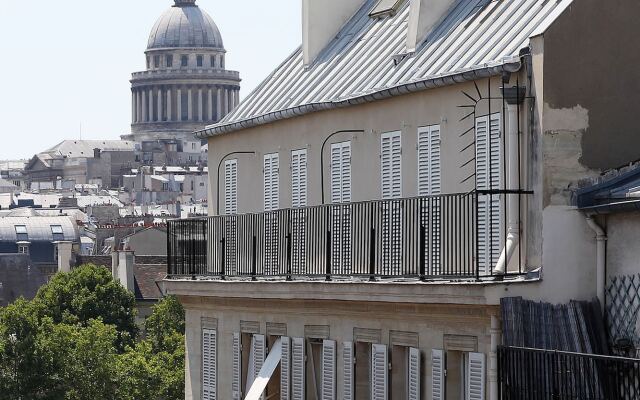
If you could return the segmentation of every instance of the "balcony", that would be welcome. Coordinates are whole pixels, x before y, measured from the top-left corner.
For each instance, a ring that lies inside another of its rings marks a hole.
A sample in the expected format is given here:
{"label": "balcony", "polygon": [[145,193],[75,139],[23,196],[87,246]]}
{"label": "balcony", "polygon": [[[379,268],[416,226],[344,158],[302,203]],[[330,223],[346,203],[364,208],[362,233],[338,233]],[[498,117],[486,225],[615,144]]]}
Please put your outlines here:
{"label": "balcony", "polygon": [[[323,280],[359,279],[368,280],[472,281],[495,278],[493,267],[503,250],[506,233],[505,198],[516,195],[520,208],[521,198],[528,192],[492,190],[434,196],[326,205],[248,214],[168,221],[168,278],[250,279]],[[520,275],[525,273],[521,251],[512,256],[507,275]]]}

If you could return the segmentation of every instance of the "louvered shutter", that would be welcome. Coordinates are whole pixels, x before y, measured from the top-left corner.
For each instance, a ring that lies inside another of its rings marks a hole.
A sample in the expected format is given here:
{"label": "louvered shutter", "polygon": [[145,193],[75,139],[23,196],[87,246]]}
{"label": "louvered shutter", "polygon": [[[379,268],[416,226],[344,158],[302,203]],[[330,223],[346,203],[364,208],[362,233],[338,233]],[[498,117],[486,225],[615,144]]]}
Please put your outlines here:
{"label": "louvered shutter", "polygon": [[387,199],[400,198],[402,196],[401,139],[401,132],[384,133],[381,137],[381,182],[382,198]]}
{"label": "louvered shutter", "polygon": [[232,160],[227,160],[225,163],[225,214],[230,215],[237,214],[238,208],[237,187],[238,181],[237,158]]}
{"label": "louvered shutter", "polygon": [[281,340],[282,345],[281,366],[281,380],[280,384],[281,400],[291,400],[291,339],[288,337],[282,337]]}
{"label": "louvered shutter", "polygon": [[[480,190],[496,190],[501,187],[502,171],[502,146],[500,113],[482,117],[476,119],[476,187]],[[481,274],[488,274],[500,255],[503,238],[502,229],[502,195],[488,195],[478,195],[478,265]]]}
{"label": "louvered shutter", "polygon": [[202,329],[202,378],[202,396],[203,400],[216,400],[217,388],[217,373],[216,369],[217,347],[217,334],[216,330],[206,329]]}
{"label": "louvered shutter", "polygon": [[333,143],[331,149],[331,197],[332,203],[347,203],[351,201],[351,142],[344,142],[340,143]]}
{"label": "louvered shutter", "polygon": [[343,400],[354,400],[354,347],[352,342],[343,342],[343,352],[342,356],[343,362]]}
{"label": "louvered shutter", "polygon": [[292,338],[292,351],[291,374],[291,400],[305,400],[305,340],[302,338]]}
{"label": "louvered shutter", "polygon": [[421,361],[420,350],[416,348],[409,348],[408,373],[408,400],[420,400],[421,378],[420,368],[421,366]]}
{"label": "louvered shutter", "polygon": [[291,162],[292,188],[292,208],[307,207],[307,150],[305,149],[292,151]]}
{"label": "louvered shutter", "polygon": [[485,354],[481,353],[469,353],[469,357],[467,373],[468,382],[467,385],[467,400],[485,400]]}
{"label": "louvered shutter", "polygon": [[253,352],[254,357],[253,358],[254,363],[252,367],[253,378],[255,379],[258,375],[264,363],[265,358],[266,346],[265,335],[254,334],[252,342]]}
{"label": "louvered shutter", "polygon": [[264,211],[271,211],[279,209],[279,157],[278,153],[273,153],[264,155]]}
{"label": "louvered shutter", "polygon": [[[425,127],[418,129],[418,191],[420,196],[436,196],[441,194],[441,149],[440,126],[435,124],[434,126]],[[441,273],[440,258],[441,251],[440,244],[441,230],[440,215],[440,199],[435,198],[423,203],[426,206],[422,216],[422,222],[428,236],[425,239],[427,252],[425,252],[425,263],[428,267],[428,273],[432,275],[437,275]]]}
{"label": "louvered shutter", "polygon": [[445,377],[444,373],[445,369],[445,360],[444,351],[435,349],[432,352],[431,362],[432,370],[432,400],[445,400]]}
{"label": "louvered shutter", "polygon": [[386,345],[378,344],[372,344],[371,377],[372,377],[371,384],[371,400],[388,400],[388,354]]}
{"label": "louvered shutter", "polygon": [[241,400],[242,396],[241,387],[241,344],[240,333],[233,333],[232,346],[232,380],[231,384],[232,388],[232,400]]}
{"label": "louvered shutter", "polygon": [[322,364],[321,369],[322,373],[321,388],[321,400],[336,400],[336,342],[332,340],[323,340],[322,357]]}

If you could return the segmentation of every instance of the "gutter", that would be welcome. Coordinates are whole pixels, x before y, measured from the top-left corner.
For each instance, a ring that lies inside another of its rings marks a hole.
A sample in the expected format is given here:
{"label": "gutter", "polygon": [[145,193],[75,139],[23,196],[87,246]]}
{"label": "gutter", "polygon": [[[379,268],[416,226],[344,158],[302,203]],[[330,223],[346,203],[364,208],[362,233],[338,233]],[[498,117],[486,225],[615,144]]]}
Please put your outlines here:
{"label": "gutter", "polygon": [[340,100],[306,104],[282,110],[276,111],[235,122],[221,123],[193,133],[197,138],[201,139],[259,126],[316,112],[358,105],[431,89],[472,81],[493,76],[500,75],[504,72],[518,72],[523,64],[519,59],[513,59],[498,65],[487,66],[480,68],[407,83],[362,95]]}
{"label": "gutter", "polygon": [[597,297],[600,303],[601,311],[604,312],[606,299],[605,298],[606,274],[606,249],[607,235],[603,228],[594,220],[592,215],[586,215],[586,221],[589,227],[593,230],[596,235],[596,289]]}

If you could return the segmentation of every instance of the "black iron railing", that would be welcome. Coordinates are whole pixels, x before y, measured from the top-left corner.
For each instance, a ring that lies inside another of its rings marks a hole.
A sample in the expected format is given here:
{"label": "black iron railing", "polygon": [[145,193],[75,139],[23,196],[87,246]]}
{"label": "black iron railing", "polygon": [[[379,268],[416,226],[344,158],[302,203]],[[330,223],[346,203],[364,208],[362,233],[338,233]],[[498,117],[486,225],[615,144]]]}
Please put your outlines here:
{"label": "black iron railing", "polygon": [[[192,276],[273,278],[320,277],[328,279],[340,277],[396,278],[443,279],[478,279],[490,275],[504,243],[504,193],[475,191],[470,193],[328,205],[293,209],[286,209],[254,214],[230,215],[168,222],[168,255],[170,276]],[[523,272],[521,260],[517,260],[516,274]]]}
{"label": "black iron railing", "polygon": [[498,359],[499,381],[499,398],[503,400],[632,400],[640,398],[640,359],[634,359],[555,351],[510,347],[499,348]]}

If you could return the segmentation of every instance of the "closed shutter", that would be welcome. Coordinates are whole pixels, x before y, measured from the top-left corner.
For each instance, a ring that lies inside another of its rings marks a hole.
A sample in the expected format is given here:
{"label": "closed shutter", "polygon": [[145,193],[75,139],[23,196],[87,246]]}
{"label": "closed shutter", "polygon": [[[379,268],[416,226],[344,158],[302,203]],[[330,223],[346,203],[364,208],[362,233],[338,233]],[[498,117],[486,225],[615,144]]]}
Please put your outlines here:
{"label": "closed shutter", "polygon": [[[481,117],[476,120],[476,186],[478,190],[496,190],[501,187],[502,171],[502,153],[501,120],[500,114],[494,114],[490,116]],[[490,195],[481,193],[478,197],[478,265],[481,274],[488,274],[496,263],[500,255],[503,240],[502,227],[502,196],[497,194]]]}
{"label": "closed shutter", "polygon": [[292,206],[294,209],[291,213],[291,236],[292,240],[291,257],[291,267],[293,276],[301,274],[305,271],[306,257],[306,219],[305,210],[297,210],[307,206],[307,149],[292,151],[291,162],[292,184]]}
{"label": "closed shutter", "polygon": [[344,342],[343,345],[343,380],[343,400],[354,400],[354,347],[352,342]]}
{"label": "closed shutter", "polygon": [[281,400],[290,400],[291,398],[290,393],[291,395],[291,339],[288,337],[282,337],[281,339],[282,345],[281,364],[281,380],[280,384]]}
{"label": "closed shutter", "polygon": [[485,400],[485,354],[481,353],[469,353],[469,358],[467,372],[467,400]]}
{"label": "closed shutter", "polygon": [[[383,275],[397,275],[400,273],[402,261],[402,214],[401,203],[397,202],[387,202],[382,204],[382,271]],[[383,199],[395,199],[402,197],[401,148],[401,132],[391,132],[381,135],[381,186]]]}
{"label": "closed shutter", "polygon": [[305,149],[292,151],[291,159],[292,191],[292,208],[307,207],[307,202],[307,150]]}
{"label": "closed shutter", "polygon": [[238,210],[238,202],[237,191],[238,179],[237,158],[232,160],[227,160],[225,163],[225,214],[230,215],[237,214]]}
{"label": "closed shutter", "polygon": [[[418,191],[420,196],[436,196],[441,194],[441,138],[439,125],[425,127],[418,129]],[[434,198],[427,201],[423,202],[424,206],[422,217],[422,223],[426,230],[427,235],[424,240],[426,241],[425,263],[428,267],[428,274],[436,276],[442,272],[442,268],[440,264],[441,260],[440,256],[441,252],[441,224],[440,199]]]}
{"label": "closed shutter", "polygon": [[241,400],[242,396],[241,387],[241,344],[240,333],[233,333],[232,346],[232,380],[231,384],[232,388],[232,400]]}
{"label": "closed shutter", "polygon": [[[349,274],[352,272],[351,257],[351,214],[348,206],[334,206],[332,209],[331,219],[332,242],[331,246],[332,250],[332,271],[336,274]],[[333,204],[347,203],[351,202],[351,142],[333,143],[331,150],[331,199]]]}
{"label": "closed shutter", "polygon": [[278,153],[273,153],[264,155],[264,211],[271,211],[279,209],[279,157]]}
{"label": "closed shutter", "polygon": [[217,388],[217,373],[216,369],[217,347],[217,334],[216,330],[206,329],[202,329],[202,378],[202,400],[216,400]]}
{"label": "closed shutter", "polygon": [[382,199],[390,199],[402,197],[402,170],[401,166],[402,162],[401,151],[401,132],[384,133],[381,137],[381,181]]}
{"label": "closed shutter", "polygon": [[445,360],[444,351],[435,349],[432,352],[431,362],[432,370],[432,400],[445,400],[445,378],[444,374],[445,368]]}
{"label": "closed shutter", "polygon": [[323,340],[322,357],[322,365],[321,367],[322,375],[321,400],[336,400],[336,342],[332,340]]}
{"label": "closed shutter", "polygon": [[291,400],[305,400],[305,340],[302,338],[292,338],[292,351],[291,374]]}
{"label": "closed shutter", "polygon": [[372,347],[371,374],[372,379],[371,384],[371,400],[388,400],[388,354],[386,345],[377,344],[373,344]]}
{"label": "closed shutter", "polygon": [[420,373],[421,361],[420,350],[416,348],[409,348],[408,373],[408,400],[420,400],[421,378],[421,371]]}

